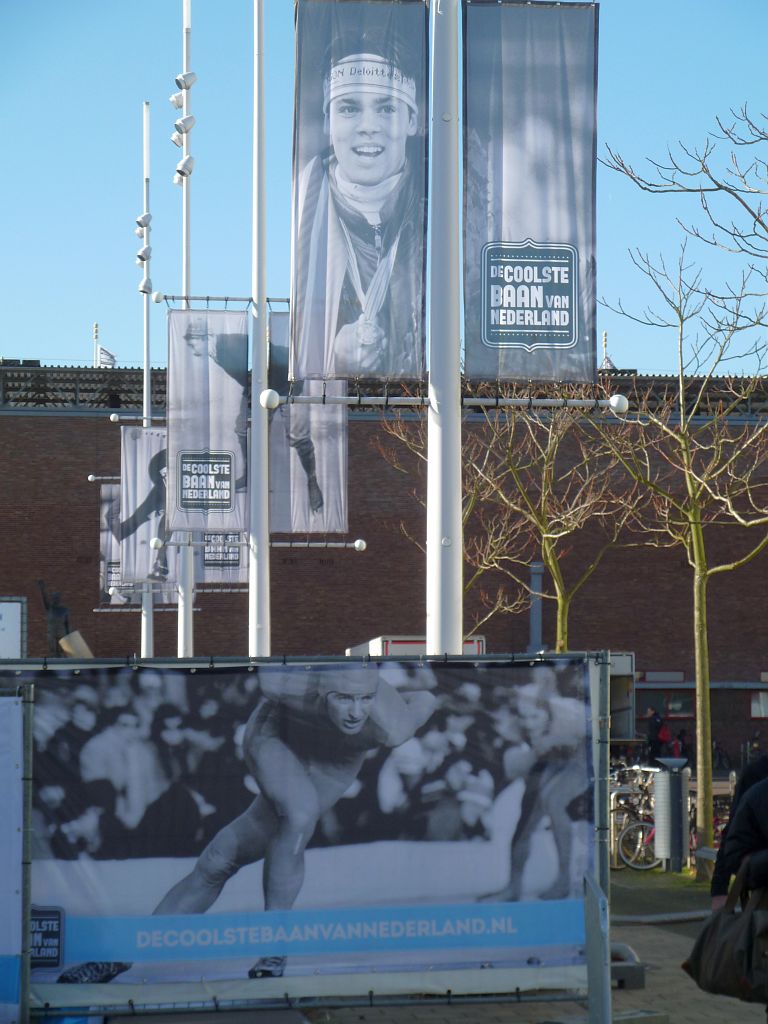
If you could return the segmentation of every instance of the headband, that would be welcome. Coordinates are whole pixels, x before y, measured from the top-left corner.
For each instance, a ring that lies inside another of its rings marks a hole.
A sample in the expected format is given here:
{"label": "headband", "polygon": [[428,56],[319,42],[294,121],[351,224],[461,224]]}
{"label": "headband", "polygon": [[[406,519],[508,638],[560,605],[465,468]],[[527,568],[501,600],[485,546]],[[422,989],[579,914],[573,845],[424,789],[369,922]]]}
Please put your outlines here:
{"label": "headband", "polygon": [[330,102],[339,97],[362,91],[384,94],[401,100],[417,114],[415,79],[407,76],[391,62],[379,56],[371,54],[355,54],[346,57],[333,64],[324,81],[324,113],[327,112]]}

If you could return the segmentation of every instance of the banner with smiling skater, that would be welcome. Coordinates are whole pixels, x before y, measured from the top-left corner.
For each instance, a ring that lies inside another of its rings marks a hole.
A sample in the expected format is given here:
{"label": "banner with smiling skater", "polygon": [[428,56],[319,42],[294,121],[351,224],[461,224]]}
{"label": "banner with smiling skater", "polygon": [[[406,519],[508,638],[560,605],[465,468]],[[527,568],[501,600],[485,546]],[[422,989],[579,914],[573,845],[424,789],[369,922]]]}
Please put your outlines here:
{"label": "banner with smiling skater", "polygon": [[329,3],[324,0],[298,0],[296,7],[296,66],[291,311],[291,379],[419,379],[424,370],[427,145],[427,5],[421,0]]}

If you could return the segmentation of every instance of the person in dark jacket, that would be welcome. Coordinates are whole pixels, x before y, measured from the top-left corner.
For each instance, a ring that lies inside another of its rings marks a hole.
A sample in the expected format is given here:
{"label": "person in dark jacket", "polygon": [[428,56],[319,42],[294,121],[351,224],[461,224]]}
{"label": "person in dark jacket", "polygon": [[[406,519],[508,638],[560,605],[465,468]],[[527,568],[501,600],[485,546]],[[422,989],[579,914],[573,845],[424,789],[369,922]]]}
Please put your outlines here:
{"label": "person in dark jacket", "polygon": [[710,889],[710,894],[712,898],[712,911],[716,910],[724,905],[728,891],[731,872],[726,867],[726,840],[728,836],[737,811],[744,796],[754,785],[768,779],[768,755],[763,755],[747,766],[739,779],[734,795],[728,822],[723,832],[715,863]]}
{"label": "person in dark jacket", "polygon": [[750,889],[765,887],[768,883],[768,777],[752,785],[742,797],[731,820],[724,842],[723,866],[728,875],[736,874],[744,858],[749,854],[750,860],[747,884]]}

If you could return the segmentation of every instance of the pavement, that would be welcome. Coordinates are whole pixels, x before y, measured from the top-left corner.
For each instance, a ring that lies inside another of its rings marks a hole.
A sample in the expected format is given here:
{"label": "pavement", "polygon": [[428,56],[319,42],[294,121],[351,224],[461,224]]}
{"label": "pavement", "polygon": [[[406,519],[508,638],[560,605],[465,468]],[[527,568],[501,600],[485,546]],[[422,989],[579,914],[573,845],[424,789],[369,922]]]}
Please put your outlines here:
{"label": "pavement", "polygon": [[[644,988],[613,988],[613,1018],[619,1024],[766,1024],[766,1008],[701,992],[680,967],[692,945],[709,907],[708,883],[698,882],[688,874],[671,874],[659,870],[640,872],[627,869],[611,873],[611,941],[628,945],[645,967]],[[312,1024],[575,1024],[588,1022],[587,1002],[549,1002],[494,1002],[450,1005],[416,1001],[406,1006],[382,1006],[303,1010],[304,1018]]]}

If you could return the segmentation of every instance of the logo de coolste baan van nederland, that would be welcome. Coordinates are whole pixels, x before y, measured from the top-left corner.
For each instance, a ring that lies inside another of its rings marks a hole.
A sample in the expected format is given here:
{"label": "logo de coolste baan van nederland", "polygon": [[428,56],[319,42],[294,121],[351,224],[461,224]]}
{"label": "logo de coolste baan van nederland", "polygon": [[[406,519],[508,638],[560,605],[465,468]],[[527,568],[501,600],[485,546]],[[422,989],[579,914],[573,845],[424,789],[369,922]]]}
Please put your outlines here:
{"label": "logo de coolste baan van nederland", "polygon": [[491,348],[518,348],[530,352],[539,349],[568,349],[578,343],[578,254],[576,248],[567,244],[541,244],[528,239],[521,243],[495,242],[486,244],[482,250],[482,343]]}

